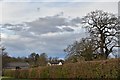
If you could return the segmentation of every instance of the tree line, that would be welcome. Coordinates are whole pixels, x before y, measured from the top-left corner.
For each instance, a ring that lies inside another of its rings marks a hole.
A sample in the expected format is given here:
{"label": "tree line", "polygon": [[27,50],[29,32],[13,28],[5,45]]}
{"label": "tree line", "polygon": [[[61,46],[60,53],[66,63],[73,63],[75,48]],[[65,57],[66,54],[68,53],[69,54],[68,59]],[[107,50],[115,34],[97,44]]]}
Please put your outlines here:
{"label": "tree line", "polygon": [[30,67],[35,67],[42,66],[46,66],[48,62],[63,62],[63,60],[61,59],[58,58],[60,57],[48,57],[46,53],[44,53],[38,54],[34,52],[29,55],[27,56],[29,57],[16,57],[18,58],[9,56],[8,52],[6,52],[4,46],[2,49],[2,67],[5,68],[7,63],[14,62],[26,62],[30,64]]}

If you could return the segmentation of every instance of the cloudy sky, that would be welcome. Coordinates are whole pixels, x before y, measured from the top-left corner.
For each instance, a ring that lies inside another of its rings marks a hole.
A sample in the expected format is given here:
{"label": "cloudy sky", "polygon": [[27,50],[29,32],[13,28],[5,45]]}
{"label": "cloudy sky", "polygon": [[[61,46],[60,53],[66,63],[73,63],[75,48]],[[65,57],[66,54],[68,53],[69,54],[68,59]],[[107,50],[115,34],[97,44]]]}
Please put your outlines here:
{"label": "cloudy sky", "polygon": [[70,44],[71,44],[76,40],[78,40],[88,35],[87,34],[87,33],[80,23],[81,22],[81,18],[90,12],[97,9],[97,10],[101,10],[109,12],[116,14],[118,14],[118,5],[117,0],[113,1],[114,0],[110,0],[105,2],[95,2],[95,0],[92,1],[94,2],[88,2],[91,0],[68,0],[63,0],[65,1],[59,0],[51,0],[51,2],[48,2],[48,0],[23,0],[19,0],[19,2],[16,0],[0,0],[1,1],[0,6],[0,26],[1,30],[2,46],[6,46],[6,51],[12,56],[16,57],[20,56],[20,57],[24,56],[28,56],[30,53],[34,52],[39,53],[39,54],[44,52],[48,54],[48,56],[63,58],[64,58],[66,54],[63,50]]}

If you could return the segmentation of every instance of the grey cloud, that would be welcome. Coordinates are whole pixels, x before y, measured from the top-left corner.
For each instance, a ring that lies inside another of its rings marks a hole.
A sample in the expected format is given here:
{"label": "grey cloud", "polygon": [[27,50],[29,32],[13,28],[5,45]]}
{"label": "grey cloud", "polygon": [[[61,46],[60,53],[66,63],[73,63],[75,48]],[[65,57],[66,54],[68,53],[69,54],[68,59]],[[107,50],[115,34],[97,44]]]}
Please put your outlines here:
{"label": "grey cloud", "polygon": [[63,30],[60,29],[56,26],[74,26],[74,27],[78,25],[76,24],[79,24],[81,20],[79,17],[73,19],[68,21],[68,19],[67,18],[63,18],[55,15],[56,16],[52,16],[41,18],[40,18],[37,20],[30,22],[26,22],[27,25],[30,26],[29,31],[32,31],[38,34],[42,34],[50,32],[55,32],[70,31],[74,31],[72,28],[68,27],[63,28]]}
{"label": "grey cloud", "polygon": [[26,22],[27,25],[30,26],[29,31],[32,31],[38,34],[52,32],[59,32],[62,30],[60,29],[55,26],[59,26],[66,25],[66,20],[65,22],[66,19],[65,18],[61,18],[54,16],[52,17],[38,18],[40,19],[36,20],[31,22]]}
{"label": "grey cloud", "polygon": [[[64,18],[59,16],[54,15],[56,16],[49,16],[41,18],[38,19],[33,21],[27,22],[25,22],[21,24],[3,24],[5,25],[1,27],[4,28],[6,28],[8,30],[16,31],[16,35],[17,35],[21,36],[15,40],[5,40],[3,44],[10,48],[9,50],[10,53],[14,52],[10,50],[14,50],[15,53],[19,52],[19,55],[21,51],[22,52],[21,54],[27,53],[26,52],[26,48],[28,53],[28,51],[40,52],[39,53],[45,52],[49,54],[53,54],[57,56],[57,54],[64,53],[63,50],[63,49],[67,47],[67,45],[71,44],[73,42],[77,39],[85,36],[83,32],[78,33],[74,33],[74,29],[71,27],[77,27],[77,24],[79,24],[81,19],[79,17],[75,18],[74,18],[70,20],[68,18]],[[59,32],[63,33],[63,34],[51,36],[41,36],[42,34],[53,33],[59,33]],[[14,49],[11,49],[12,47]],[[62,28],[59,28],[60,27]],[[67,32],[69,33],[66,33]]]}
{"label": "grey cloud", "polygon": [[69,27],[66,27],[62,28],[62,29],[69,32],[74,31],[74,29],[72,29]]}
{"label": "grey cloud", "polygon": [[26,24],[15,24],[5,23],[7,24],[3,24],[2,27],[3,28],[7,28],[5,29],[16,31],[20,31],[24,30],[26,26],[24,25]]}
{"label": "grey cloud", "polygon": [[81,24],[81,18],[77,17],[72,19],[68,22],[68,26],[78,27],[77,23],[78,24]]}
{"label": "grey cloud", "polygon": [[80,25],[81,21],[81,18],[77,17],[73,19],[70,21],[74,24],[75,24],[79,23]]}
{"label": "grey cloud", "polygon": [[15,26],[9,23],[7,23],[5,24],[1,27],[6,28],[8,27],[6,26]]}
{"label": "grey cloud", "polygon": [[81,20],[79,17],[74,18],[71,20],[70,20],[67,18],[60,17],[59,13],[58,15],[53,16],[49,16],[41,18],[38,19],[33,21],[21,23],[22,24],[13,24],[7,23],[2,26],[2,28],[5,28],[9,30],[17,31],[21,31],[27,28],[29,32],[35,32],[37,34],[42,34],[50,32],[55,32],[70,31],[75,31],[71,28],[63,28],[63,30],[60,29],[56,26],[74,26],[74,27],[78,25],[76,24],[79,24]]}

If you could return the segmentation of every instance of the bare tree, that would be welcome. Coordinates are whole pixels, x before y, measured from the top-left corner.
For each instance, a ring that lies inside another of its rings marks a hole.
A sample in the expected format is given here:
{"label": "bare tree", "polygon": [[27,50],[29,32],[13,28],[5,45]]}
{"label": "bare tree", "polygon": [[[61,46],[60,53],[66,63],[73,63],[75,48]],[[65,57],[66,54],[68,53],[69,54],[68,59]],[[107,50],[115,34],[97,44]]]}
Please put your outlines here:
{"label": "bare tree", "polygon": [[93,39],[89,38],[83,38],[79,41],[75,41],[72,45],[70,45],[65,49],[65,53],[66,52],[69,54],[67,55],[68,59],[70,58],[71,60],[71,58],[76,61],[77,61],[77,59],[84,57],[85,60],[90,60],[94,59],[94,55],[96,51],[96,47],[94,43]]}
{"label": "bare tree", "polygon": [[118,26],[120,22],[118,20],[118,16],[117,18],[114,14],[102,11],[103,10],[95,10],[97,11],[93,11],[89,13],[85,16],[84,17],[82,20],[83,20],[82,23],[85,28],[87,28],[88,32],[89,30],[90,35],[94,40],[94,42],[96,42],[97,49],[99,54],[101,54],[106,60],[108,56],[113,50],[113,49],[117,44],[117,37],[115,37]]}

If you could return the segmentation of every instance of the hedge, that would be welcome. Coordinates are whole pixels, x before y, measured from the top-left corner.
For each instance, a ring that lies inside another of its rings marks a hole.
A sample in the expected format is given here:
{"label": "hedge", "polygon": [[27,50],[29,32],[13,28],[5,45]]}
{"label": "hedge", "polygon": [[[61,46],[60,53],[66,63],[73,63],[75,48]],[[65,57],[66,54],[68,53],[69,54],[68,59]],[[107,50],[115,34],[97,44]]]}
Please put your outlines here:
{"label": "hedge", "polygon": [[23,70],[23,69],[16,71],[18,70],[6,70],[4,71],[4,75],[9,77],[22,78],[20,79],[24,78],[28,79],[31,78],[29,79],[38,78],[81,78],[79,79],[84,78],[113,78],[115,79],[120,78],[120,73],[119,75],[120,69],[120,62],[119,64],[120,58],[118,59],[111,59],[107,60],[95,61],[86,61],[75,63],[71,63],[65,64],[61,66],[50,66],[42,67],[32,68],[27,70]]}

